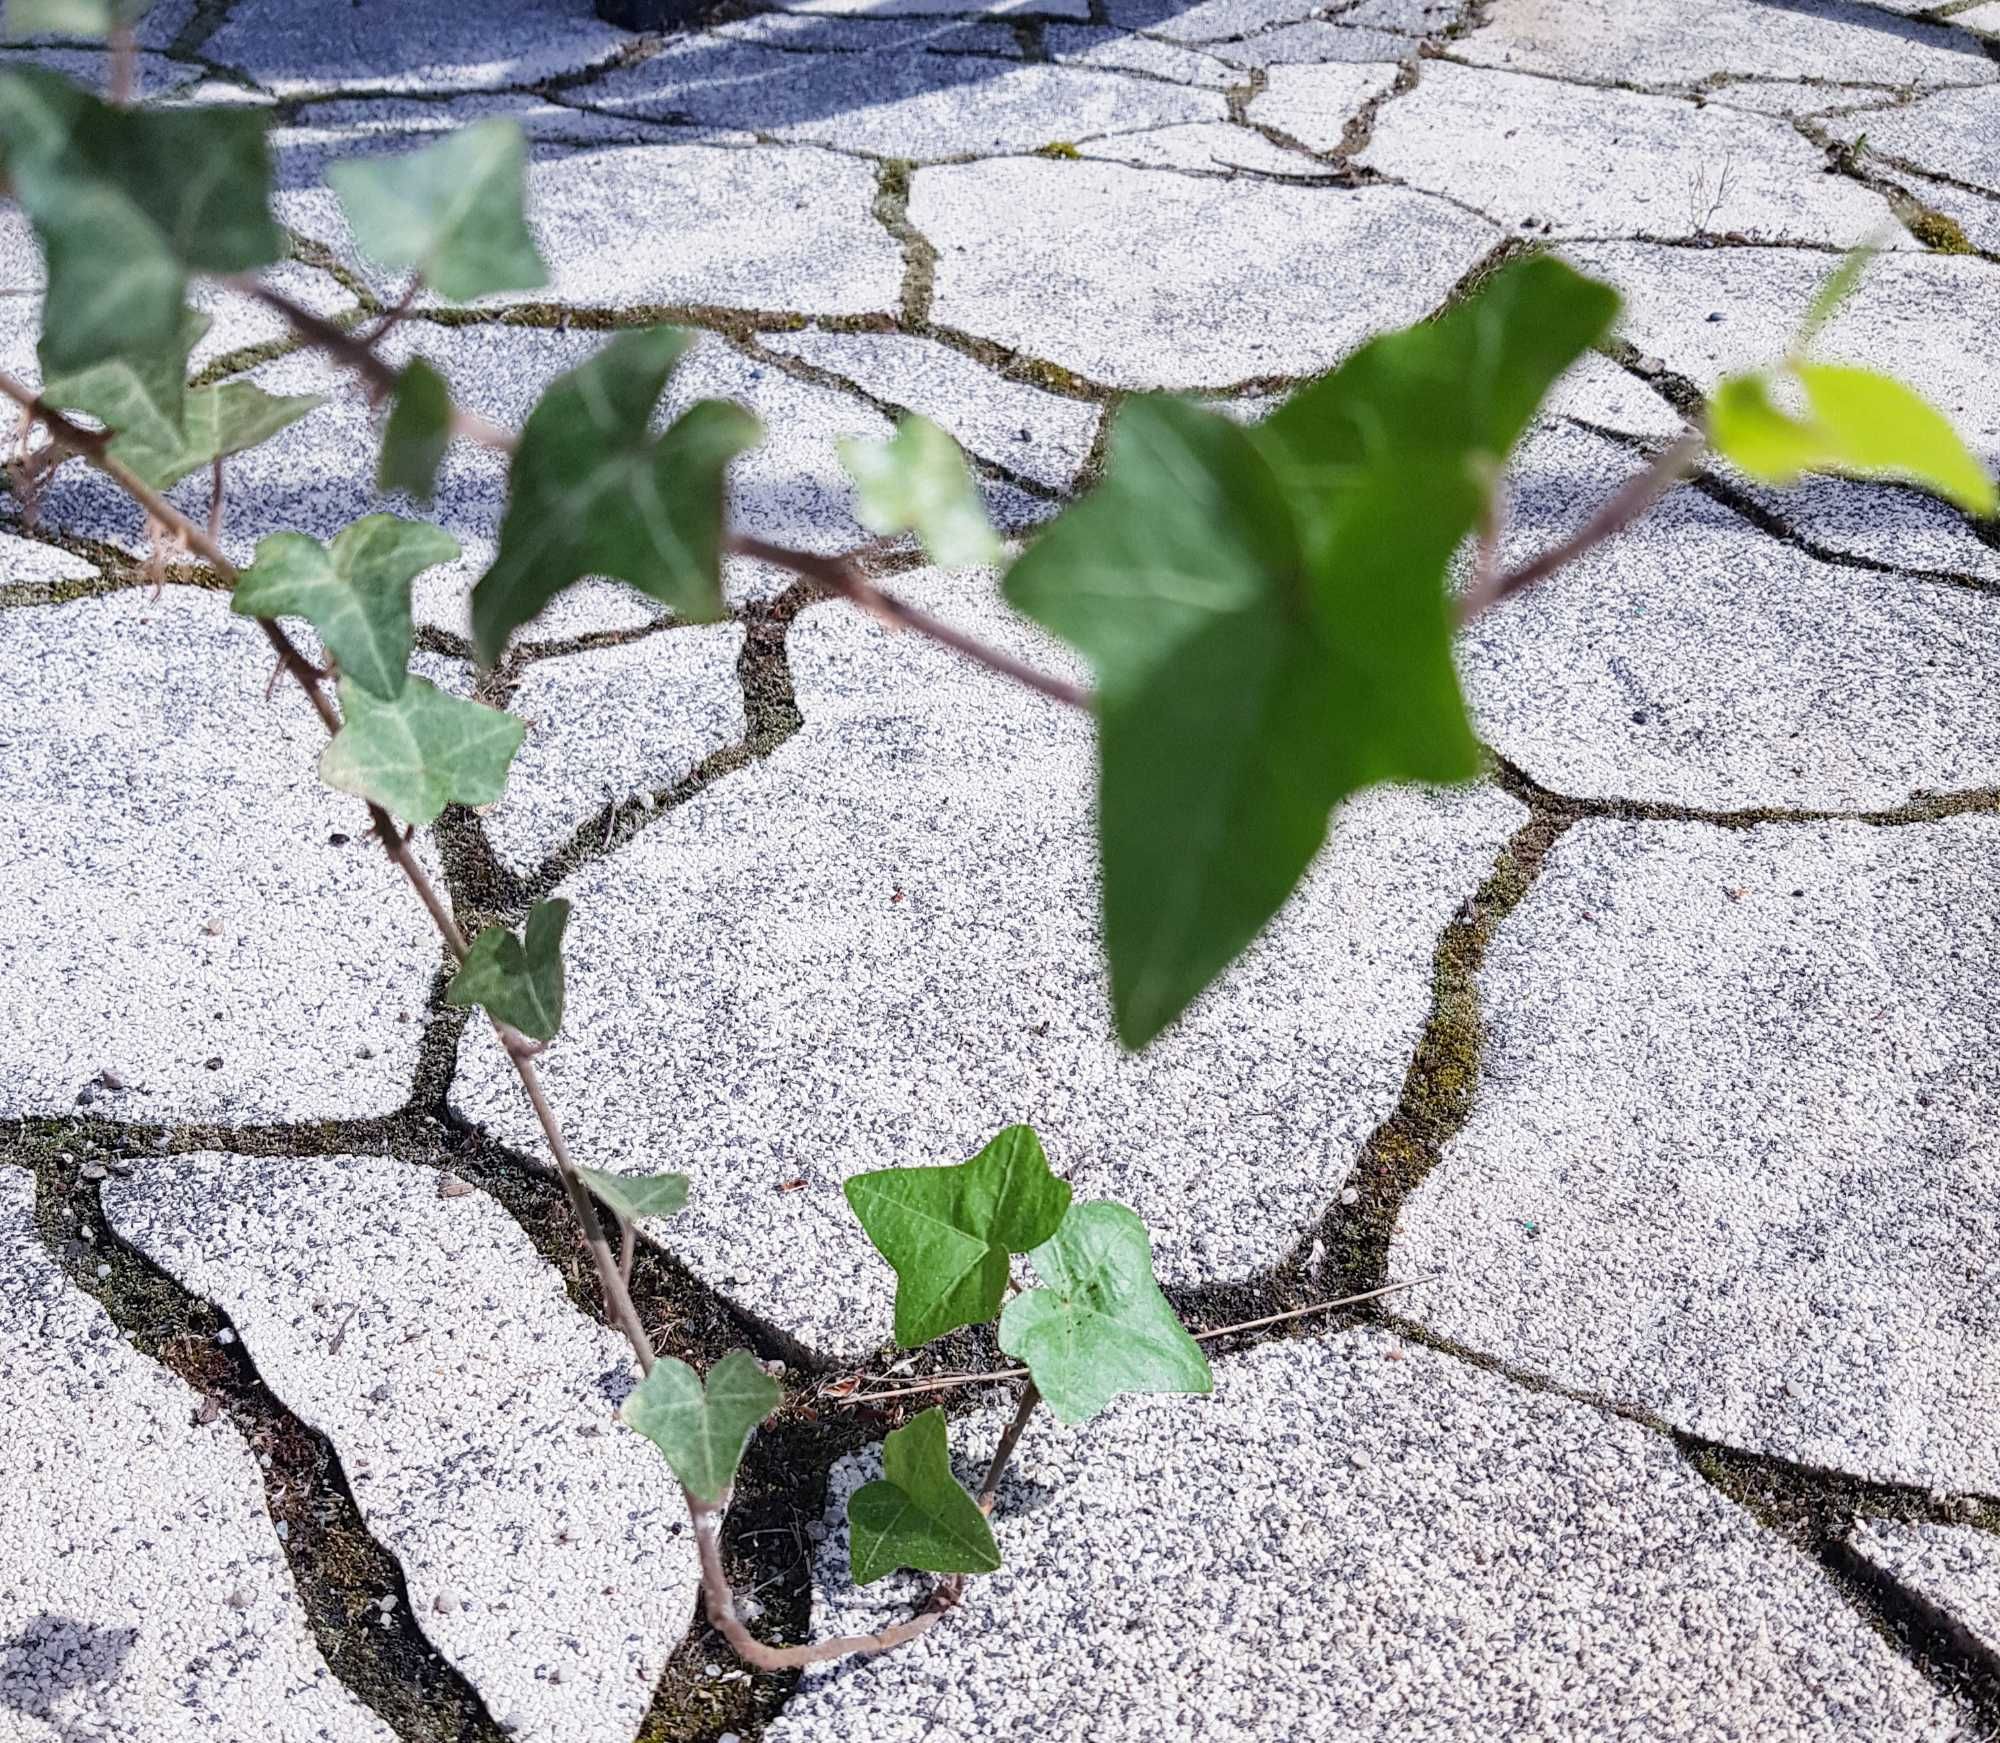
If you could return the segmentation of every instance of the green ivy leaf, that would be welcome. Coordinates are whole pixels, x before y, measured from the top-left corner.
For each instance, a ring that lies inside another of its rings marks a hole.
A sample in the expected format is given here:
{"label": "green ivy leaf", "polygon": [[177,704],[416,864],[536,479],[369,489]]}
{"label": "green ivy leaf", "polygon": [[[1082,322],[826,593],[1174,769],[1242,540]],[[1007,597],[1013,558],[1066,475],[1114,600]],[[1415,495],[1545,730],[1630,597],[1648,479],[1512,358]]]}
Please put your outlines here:
{"label": "green ivy leaf", "polygon": [[857,487],[859,519],[872,531],[887,536],[915,530],[932,560],[948,569],[999,563],[1003,551],[960,450],[949,434],[926,417],[905,415],[888,441],[845,438],[837,444],[842,463]]}
{"label": "green ivy leaf", "polygon": [[103,39],[115,29],[132,26],[148,11],[153,0],[6,0],[5,33],[11,37],[48,36]]}
{"label": "green ivy leaf", "polygon": [[1104,925],[1118,1035],[1134,1050],[1158,1035],[1246,947],[1287,898],[1323,843],[1332,807],[1377,782],[1469,780],[1481,765],[1453,665],[1446,567],[1477,522],[1499,468],[1552,383],[1610,324],[1616,294],[1548,258],[1509,267],[1445,317],[1372,341],[1253,430],[1172,398],[1135,398],[1118,417],[1105,483],[1058,519],[1009,572],[1005,597],[1090,658],[1097,676]]}
{"label": "green ivy leaf", "polygon": [[1003,1565],[988,1521],[972,1495],[954,1478],[949,1459],[946,1422],[943,1410],[935,1406],[888,1435],[883,1443],[884,1477],[862,1486],[849,1500],[851,1571],[857,1585],[868,1585],[901,1568],[943,1573],[989,1573]]}
{"label": "green ivy leaf", "polygon": [[1803,355],[1820,331],[1859,285],[1879,249],[1879,244],[1870,243],[1851,249],[1817,290],[1802,324],[1794,346],[1794,354]]}
{"label": "green ivy leaf", "polygon": [[1944,415],[1906,384],[1879,373],[1853,367],[1797,361],[1788,370],[1804,391],[1807,413],[1799,418],[1782,409],[1771,396],[1772,378],[1763,374],[1736,375],[1720,382],[1709,408],[1709,433],[1718,451],[1753,477],[1776,485],[1791,484],[1810,471],[1900,479],[1927,488],[1976,516],[2000,513],[2000,498],[1991,475],[1967,447]]}
{"label": "green ivy leaf", "polygon": [[346,677],[377,698],[391,702],[402,693],[412,641],[411,584],[420,571],[456,557],[458,540],[435,526],[377,513],[341,530],[329,549],[308,536],[289,532],[269,535],[259,543],[252,566],[241,576],[232,596],[232,611],[251,617],[299,616],[311,622]]}
{"label": "green ivy leaf", "polygon": [[688,1199],[690,1184],[688,1175],[677,1173],[636,1176],[580,1167],[576,1171],[596,1196],[626,1222],[634,1222],[644,1217],[677,1215],[684,1207]]}
{"label": "green ivy leaf", "polygon": [[362,251],[382,267],[419,271],[428,285],[446,298],[463,303],[494,292],[536,289],[547,283],[547,273],[524,219],[525,139],[517,123],[497,118],[475,123],[412,152],[335,163],[326,172]]}
{"label": "green ivy leaf", "polygon": [[350,679],[342,678],[339,688],[343,725],[321,755],[320,774],[325,784],[375,802],[410,824],[429,825],[451,801],[471,806],[493,803],[503,791],[508,767],[522,740],[526,723],[511,714],[443,693],[425,679],[409,676],[395,701],[381,701]]}
{"label": "green ivy leaf", "polygon": [[974,1157],[961,1165],[889,1169],[856,1175],[846,1181],[843,1192],[870,1239],[897,1272],[894,1336],[901,1347],[916,1347],[961,1326],[986,1322],[998,1311],[1008,1277],[1010,1254],[1034,1248],[1054,1234],[1070,1203],[1071,1187],[1053,1175],[1036,1133],[1026,1125],[1006,1127]]}
{"label": "green ivy leaf", "polygon": [[156,349],[117,356],[45,381],[39,393],[45,402],[66,411],[85,413],[148,451],[161,452],[174,450],[182,441],[188,356],[210,325],[209,317],[184,309],[180,328],[173,341]]}
{"label": "green ivy leaf", "polygon": [[446,1003],[456,1007],[482,1006],[495,1018],[536,1041],[551,1042],[561,1027],[564,1003],[564,970],[560,945],[570,912],[569,901],[558,899],[537,903],[528,916],[524,943],[503,926],[487,926],[475,938],[465,960],[447,988]]}
{"label": "green ivy leaf", "polygon": [[229,382],[188,391],[184,397],[182,430],[174,440],[158,447],[135,431],[121,435],[107,451],[152,487],[160,491],[210,466],[214,461],[259,445],[325,403],[325,395],[274,396],[249,382]]}
{"label": "green ivy leaf", "polygon": [[686,332],[664,327],[621,334],[579,368],[555,380],[527,420],[511,467],[509,499],[496,560],[473,590],[472,616],[479,658],[491,664],[513,633],[567,586],[586,575],[605,575],[628,582],[690,621],[713,621],[721,616],[720,566],[724,475],[729,462],[758,439],[760,426],[743,408],[716,400],[696,403],[657,440],[649,433],[652,416],[671,372],[692,340]]}
{"label": "green ivy leaf", "polygon": [[421,357],[414,358],[401,370],[384,433],[378,472],[378,487],[384,494],[401,490],[421,502],[430,502],[451,435],[453,407],[446,379]]}
{"label": "green ivy leaf", "polygon": [[281,259],[286,241],[267,209],[271,178],[264,113],[246,108],[121,109],[108,106],[51,72],[24,67],[0,75],[0,146],[14,194],[34,224],[46,257],[48,280],[39,353],[44,376],[60,376],[118,356],[146,356],[173,345],[181,328],[188,273],[237,274]]}
{"label": "green ivy leaf", "polygon": [[1000,1347],[1025,1362],[1034,1382],[1061,1421],[1076,1424],[1096,1415],[1118,1394],[1128,1392],[1209,1393],[1213,1384],[1206,1360],[1161,1293],[1154,1276],[1147,1230],[1139,1217],[1121,1204],[1096,1202],[1073,1206],[1053,1238],[1033,1251],[1030,1262],[1048,1286],[1024,1292],[1008,1303],[1000,1322]]}
{"label": "green ivy leaf", "polygon": [[750,1434],[782,1401],[782,1390],[748,1351],[730,1351],[710,1369],[706,1386],[688,1365],[669,1357],[661,1358],[650,1373],[626,1399],[620,1413],[624,1420],[658,1446],[683,1487],[698,1500],[712,1505],[723,1501],[733,1483]]}

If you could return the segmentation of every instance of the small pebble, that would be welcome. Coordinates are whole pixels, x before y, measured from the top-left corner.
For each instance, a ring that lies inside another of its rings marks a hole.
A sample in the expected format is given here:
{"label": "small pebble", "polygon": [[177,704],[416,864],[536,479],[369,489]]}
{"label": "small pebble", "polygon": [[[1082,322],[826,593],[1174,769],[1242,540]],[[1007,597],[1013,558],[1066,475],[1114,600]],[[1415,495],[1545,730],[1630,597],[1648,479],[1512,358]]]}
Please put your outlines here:
{"label": "small pebble", "polygon": [[275,1522],[275,1531],[280,1541],[288,1541],[290,1533],[289,1523],[283,1520]]}
{"label": "small pebble", "polygon": [[397,1606],[398,1600],[394,1593],[387,1593],[377,1600],[378,1606],[385,1614],[394,1610]]}
{"label": "small pebble", "polygon": [[241,1611],[246,1610],[250,1607],[251,1599],[245,1588],[239,1587],[231,1591],[224,1600],[231,1608]]}
{"label": "small pebble", "polygon": [[83,1166],[80,1171],[81,1178],[86,1181],[99,1182],[105,1179],[107,1175],[107,1168],[95,1163],[88,1163]]}
{"label": "small pebble", "polygon": [[101,1280],[111,1277],[112,1267],[107,1263],[100,1263],[96,1268],[96,1276]]}
{"label": "small pebble", "polygon": [[454,1593],[449,1590],[441,1590],[433,1596],[433,1609],[440,1614],[454,1614],[460,1607],[459,1601]]}
{"label": "small pebble", "polygon": [[232,1328],[224,1327],[215,1334],[215,1341],[219,1344],[225,1346],[233,1345],[237,1341],[235,1333]]}
{"label": "small pebble", "polygon": [[1354,1187],[1347,1187],[1340,1193],[1340,1201],[1343,1206],[1352,1207],[1359,1203],[1361,1195],[1359,1189]]}

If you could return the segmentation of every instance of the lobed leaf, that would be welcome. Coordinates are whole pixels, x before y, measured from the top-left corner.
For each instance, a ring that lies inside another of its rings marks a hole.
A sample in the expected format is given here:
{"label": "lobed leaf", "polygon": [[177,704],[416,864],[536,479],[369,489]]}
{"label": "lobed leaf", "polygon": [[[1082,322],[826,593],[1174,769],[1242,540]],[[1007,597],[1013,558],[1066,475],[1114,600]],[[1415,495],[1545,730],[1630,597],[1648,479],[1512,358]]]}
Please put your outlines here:
{"label": "lobed leaf", "polygon": [[508,502],[495,561],[473,590],[472,613],[476,647],[483,663],[495,661],[511,634],[578,578],[598,574],[626,581],[691,621],[712,621],[722,615],[720,575],[724,475],[729,462],[758,439],[757,421],[735,404],[698,402],[657,439],[649,429],[659,397],[692,336],[673,328],[622,333],[578,369],[556,378],[527,420],[511,467]]}
{"label": "lobed leaf", "polygon": [[884,1438],[884,1477],[862,1486],[849,1500],[851,1570],[856,1584],[867,1585],[903,1567],[942,1573],[988,1573],[1003,1565],[988,1520],[972,1496],[956,1479],[951,1471],[945,1415],[935,1406]]}
{"label": "lobed leaf", "polygon": [[998,1311],[1008,1277],[1009,1255],[1036,1247],[1056,1232],[1070,1203],[1071,1187],[1053,1175],[1035,1131],[1023,1124],[1005,1128],[968,1162],[952,1166],[897,1168],[864,1173],[846,1180],[844,1194],[874,1245],[897,1272],[894,1337],[903,1348],[918,1346],[961,1326],[986,1322]]}
{"label": "lobed leaf", "polygon": [[462,303],[497,291],[538,289],[548,277],[524,218],[525,139],[517,122],[496,118],[475,123],[411,152],[334,163],[326,173],[362,251],[384,268],[415,270],[442,296]]}
{"label": "lobed leaf", "polygon": [[453,408],[448,385],[442,375],[421,357],[415,357],[401,371],[385,428],[378,470],[378,487],[384,494],[401,491],[424,503],[430,501],[451,436]]}
{"label": "lobed leaf", "polygon": [[690,1187],[689,1176],[679,1173],[636,1176],[580,1167],[576,1171],[595,1195],[627,1223],[649,1216],[673,1216],[685,1207]]}
{"label": "lobed leaf", "polygon": [[339,688],[343,724],[320,757],[320,775],[325,784],[375,802],[412,825],[428,825],[452,802],[474,806],[494,802],[503,790],[508,767],[522,739],[526,723],[508,713],[444,693],[425,680],[411,675],[394,701],[379,700],[349,678],[342,678]]}
{"label": "lobed leaf", "polygon": [[710,1369],[706,1385],[689,1366],[673,1358],[664,1356],[625,1401],[620,1416],[659,1447],[681,1485],[696,1499],[712,1505],[722,1502],[733,1484],[749,1435],[782,1402],[782,1390],[748,1351],[730,1351]]}
{"label": "lobed leaf", "polygon": [[170,342],[147,350],[130,352],[45,380],[39,395],[47,403],[65,411],[85,413],[149,452],[171,452],[182,443],[188,356],[210,325],[209,317],[184,308],[179,329]]}
{"label": "lobed leaf", "polygon": [[1029,1256],[1047,1286],[1026,1291],[1009,1302],[1000,1320],[1000,1347],[1026,1364],[1034,1382],[1061,1421],[1076,1424],[1098,1414],[1117,1394],[1129,1392],[1209,1393],[1213,1382],[1206,1360],[1161,1293],[1154,1276],[1147,1232],[1138,1215],[1117,1203],[1095,1202],[1073,1206],[1054,1236]]}
{"label": "lobed leaf", "polygon": [[886,536],[914,530],[933,561],[947,568],[989,565],[999,562],[1003,551],[957,443],[940,426],[922,416],[904,415],[892,437],[884,442],[848,437],[837,444],[842,463],[857,486],[859,519],[872,531]]}
{"label": "lobed leaf", "polygon": [[277,533],[264,538],[233,592],[232,610],[251,617],[300,616],[311,622],[346,677],[381,700],[393,700],[402,693],[413,636],[410,586],[420,571],[458,556],[459,546],[454,536],[428,524],[377,513],[337,533],[330,549],[302,533]]}
{"label": "lobed leaf", "polygon": [[186,392],[180,432],[159,446],[136,431],[123,434],[109,446],[109,453],[155,489],[164,490],[220,460],[259,445],[325,403],[324,394],[274,396],[252,383],[234,381]]}
{"label": "lobed leaf", "polygon": [[489,926],[480,931],[446,991],[446,1003],[458,1007],[481,1006],[495,1018],[530,1038],[545,1042],[552,1040],[561,1027],[565,991],[561,941],[570,913],[570,902],[559,899],[538,902],[528,916],[524,940],[518,939],[504,926]]}

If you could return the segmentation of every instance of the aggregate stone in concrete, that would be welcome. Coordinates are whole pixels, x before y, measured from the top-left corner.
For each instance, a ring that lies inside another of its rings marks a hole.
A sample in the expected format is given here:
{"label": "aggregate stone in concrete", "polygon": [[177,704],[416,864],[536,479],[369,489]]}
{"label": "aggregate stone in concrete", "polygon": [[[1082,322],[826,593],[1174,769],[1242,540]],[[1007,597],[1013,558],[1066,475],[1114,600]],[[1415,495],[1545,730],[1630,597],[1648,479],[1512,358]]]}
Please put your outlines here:
{"label": "aggregate stone in concrete", "polygon": [[1943,26],[1895,17],[1881,5],[1822,0],[1796,5],[1746,5],[1744,0],[1683,0],[1667,9],[1643,0],[1493,0],[1479,26],[1452,45],[1453,54],[1475,62],[1589,80],[1691,88],[1713,74],[1765,75],[1789,79],[1804,73],[1831,81],[1884,82],[1898,86],[1984,82],[2000,75],[1975,37]]}
{"label": "aggregate stone in concrete", "polygon": [[2000,1653],[2000,1536],[1972,1527],[1869,1519],[1858,1522],[1849,1540],[1851,1547],[1890,1576],[1948,1614],[1989,1652]]}
{"label": "aggregate stone in concrete", "polygon": [[394,0],[393,4],[302,6],[291,0],[238,0],[201,50],[206,59],[234,69],[282,96],[321,90],[403,90],[416,92],[529,85],[608,62],[629,46],[633,38],[595,18],[592,0],[494,0],[472,8],[451,0]]}
{"label": "aggregate stone in concrete", "polygon": [[[1462,668],[1481,734],[1504,756],[1561,793],[1730,810],[1760,807],[1871,810],[1900,806],[1918,794],[2000,786],[2000,722],[1981,700],[2000,691],[2000,596],[1820,560],[1757,528],[1732,510],[1683,485],[1624,534],[1477,622],[1460,643]],[[1599,438],[1575,431],[1534,437],[1516,462],[1507,562],[1521,561],[1567,536],[1643,462]]]}
{"label": "aggregate stone in concrete", "polygon": [[1086,68],[983,57],[886,51],[872,54],[804,54],[713,36],[679,39],[667,51],[609,75],[591,87],[590,101],[622,113],[644,114],[889,157],[928,160],[1032,149],[1118,130],[1228,118],[1223,94]]}
{"label": "aggregate stone in concrete", "polygon": [[[1499,238],[1498,230],[1444,203],[1396,188],[1315,188],[1181,176],[1109,164],[1024,159],[921,170],[912,178],[910,219],[936,248],[933,319],[1065,366],[1103,385],[1137,389],[1219,387],[1262,376],[1307,374],[1327,368],[1373,332],[1427,315]],[[1351,271],[1358,257],[1371,263],[1365,276]],[[1344,287],[1339,298],[1324,294],[1330,282]]]}
{"label": "aggregate stone in concrete", "polygon": [[735,669],[744,634],[735,623],[675,629],[616,646],[542,659],[530,665],[507,705],[531,723],[500,801],[482,815],[485,833],[503,862],[524,875],[571,839],[576,828],[608,804],[658,799],[713,753],[743,739],[746,729],[741,686]]}
{"label": "aggregate stone in concrete", "polygon": [[436,1172],[369,1156],[258,1158],[211,1152],[157,1159],[104,1188],[105,1212],[117,1231],[186,1287],[224,1309],[272,1392],[332,1442],[367,1526],[402,1565],[416,1624],[469,1680],[510,1736],[564,1743],[623,1743],[638,1730],[663,1667],[691,1617],[698,1571],[679,1488],[655,1450],[614,1416],[633,1379],[622,1340],[572,1306],[561,1280],[499,1203],[478,1191],[441,1197]]}
{"label": "aggregate stone in concrete", "polygon": [[1404,1311],[1443,1336],[1722,1442],[1867,1477],[1953,1491],[1991,1492],[2000,1481],[2000,1302],[1993,1265],[2000,1248],[2000,982],[2000,817],[1971,815],[1924,825],[1776,824],[1746,829],[1586,820],[1557,841],[1541,878],[1495,938],[1480,980],[1485,1036],[1480,1088],[1466,1125],[1401,1214],[1391,1261],[1396,1274],[1444,1274]]}
{"label": "aggregate stone in concrete", "polygon": [[94,562],[63,547],[38,538],[0,530],[0,587],[31,586],[96,579],[100,572]]}
{"label": "aggregate stone in concrete", "polygon": [[995,15],[1018,11],[1040,16],[1081,19],[1089,16],[1089,0],[992,0],[970,7],[965,0],[782,0],[787,9],[796,13],[891,18],[960,15],[972,10]]}
{"label": "aggregate stone in concrete", "polygon": [[1368,105],[1392,88],[1402,69],[1392,63],[1362,61],[1319,65],[1271,65],[1263,87],[1250,101],[1245,114],[1254,123],[1277,128],[1316,152],[1334,152],[1343,145],[1346,128]]}
{"label": "aggregate stone in concrete", "polygon": [[1824,155],[1782,120],[1673,97],[1586,86],[1435,61],[1426,65],[1417,89],[1382,107],[1358,163],[1402,182],[1470,204],[1510,229],[1536,236],[1640,235],[1678,239],[1730,233],[1766,242],[1806,242],[1846,248],[1895,227],[1884,198],[1854,181],[1825,173]]}
{"label": "aggregate stone in concrete", "polygon": [[1267,175],[1298,181],[1337,176],[1338,171],[1301,151],[1273,143],[1257,131],[1233,124],[1205,123],[1113,135],[1078,147],[1081,157],[1216,176]]}
{"label": "aggregate stone in concrete", "polygon": [[1208,51],[1235,66],[1254,68],[1293,64],[1336,63],[1378,63],[1417,56],[1418,41],[1386,31],[1353,29],[1315,19],[1256,33],[1240,40],[1211,45]]}
{"label": "aggregate stone in concrete", "polygon": [[217,593],[171,586],[155,601],[144,589],[0,612],[0,667],[9,704],[0,722],[0,810],[10,818],[16,846],[0,863],[0,1072],[0,1114],[17,1117],[89,1112],[127,1120],[296,1121],[387,1113],[407,1099],[421,1016],[440,953],[428,920],[366,836],[359,803],[320,786],[315,769],[326,735],[293,685],[263,697],[272,659],[261,634]]}
{"label": "aggregate stone in concrete", "polygon": [[2000,0],[1989,0],[1989,3],[1977,5],[1965,11],[1952,14],[1951,22],[1956,27],[2000,36]]}
{"label": "aggregate stone in concrete", "polygon": [[1102,409],[1094,402],[1061,397],[1011,378],[946,345],[902,334],[805,331],[765,336],[761,345],[844,379],[880,401],[930,418],[949,431],[964,449],[1054,490],[1072,486],[1095,437]]}
{"label": "aggregate stone in concrete", "polygon": [[1838,118],[1828,123],[1828,132],[1851,143],[1865,134],[1868,153],[2000,194],[2000,87],[1990,85],[1935,93],[1902,106]]}
{"label": "aggregate stone in concrete", "polygon": [[105,1311],[66,1280],[35,1235],[33,1176],[10,1166],[0,1172],[0,1381],[7,1398],[6,1432],[0,1435],[0,1486],[7,1498],[6,1567],[0,1573],[0,1734],[28,1743],[197,1736],[256,1737],[278,1743],[394,1743],[394,1733],[333,1678],[315,1642],[266,1506],[260,1471],[248,1447],[227,1419],[198,1426],[199,1394],[126,1343]]}
{"label": "aggregate stone in concrete", "polygon": [[[1033,1419],[1002,1488],[994,1524],[1007,1569],[969,1584],[962,1612],[899,1652],[814,1669],[765,1735],[775,1743],[918,1743],[925,1739],[1175,1740],[1421,1738],[1626,1739],[1633,1743],[1723,1743],[1732,1739],[1967,1738],[1968,1719],[1851,1610],[1825,1574],[1701,1480],[1662,1435],[1374,1332],[1275,1344],[1216,1363],[1214,1398],[1130,1398],[1083,1430]],[[814,1633],[869,1628],[907,1614],[919,1587],[909,1575],[861,1591],[848,1578],[845,1501],[878,1467],[872,1452],[834,1467],[814,1585]],[[952,1424],[961,1477],[973,1482],[1007,1412],[989,1408]]]}
{"label": "aggregate stone in concrete", "polygon": [[1259,31],[1304,21],[1327,8],[1318,0],[1200,0],[1192,5],[1183,0],[1105,0],[1105,22],[1114,27],[1185,42],[1206,42],[1238,39]]}
{"label": "aggregate stone in concrete", "polygon": [[1049,57],[1057,63],[1134,71],[1178,83],[1225,89],[1241,82],[1241,71],[1203,51],[1122,30],[1087,26],[1051,24],[1044,29],[1043,42]]}
{"label": "aggregate stone in concrete", "polygon": [[[1173,1034],[1136,1058],[1115,1049],[1103,985],[1091,829],[1093,749],[1087,723],[912,635],[894,635],[847,607],[818,606],[793,625],[789,646],[803,729],[763,763],[718,782],[561,888],[576,903],[567,940],[567,1021],[542,1066],[576,1154],[601,1167],[691,1171],[690,1208],[653,1232],[707,1283],[820,1356],[855,1355],[887,1335],[894,1282],[845,1206],[841,1182],[862,1169],[961,1161],[1010,1121],[1032,1121],[1080,1196],[1128,1201],[1149,1223],[1162,1276],[1182,1285],[1242,1278],[1272,1266],[1309,1233],[1371,1131],[1393,1108],[1431,1001],[1433,948],[1455,908],[1481,884],[1524,811],[1497,791],[1376,793],[1340,814],[1324,861],[1267,936]],[[1027,657],[1058,666],[1055,649],[999,609],[987,578],[895,576],[891,590]],[[452,1095],[460,1111],[525,1149],[540,1141],[498,1046],[468,1030]]]}

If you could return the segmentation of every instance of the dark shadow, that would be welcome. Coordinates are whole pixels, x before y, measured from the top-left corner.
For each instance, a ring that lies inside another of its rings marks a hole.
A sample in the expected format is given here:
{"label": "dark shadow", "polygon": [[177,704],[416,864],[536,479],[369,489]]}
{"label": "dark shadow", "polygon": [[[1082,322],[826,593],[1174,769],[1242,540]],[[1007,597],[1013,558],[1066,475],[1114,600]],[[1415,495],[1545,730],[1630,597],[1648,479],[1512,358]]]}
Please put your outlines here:
{"label": "dark shadow", "polygon": [[[85,1709],[99,1704],[87,1692],[117,1677],[138,1636],[137,1628],[102,1628],[68,1617],[45,1612],[31,1620],[18,1636],[0,1644],[0,1709],[15,1711],[54,1727],[59,1738],[82,1743],[99,1735],[98,1723]],[[84,1729],[71,1730],[65,1711]]]}
{"label": "dark shadow", "polygon": [[[1981,37],[1945,22],[1927,22],[1918,18],[1897,14],[1862,0],[1753,0],[1754,4],[1818,20],[1860,26],[1913,43],[1958,50],[1977,60],[1998,58]],[[1811,76],[1812,67],[1801,67],[1800,76]]]}

